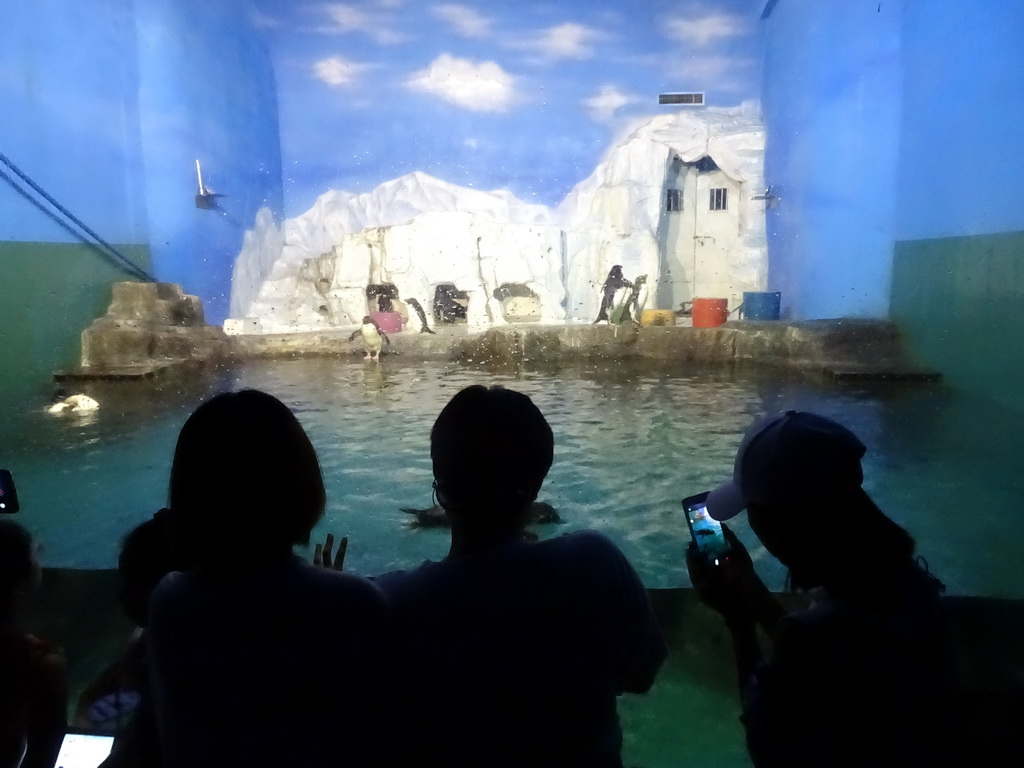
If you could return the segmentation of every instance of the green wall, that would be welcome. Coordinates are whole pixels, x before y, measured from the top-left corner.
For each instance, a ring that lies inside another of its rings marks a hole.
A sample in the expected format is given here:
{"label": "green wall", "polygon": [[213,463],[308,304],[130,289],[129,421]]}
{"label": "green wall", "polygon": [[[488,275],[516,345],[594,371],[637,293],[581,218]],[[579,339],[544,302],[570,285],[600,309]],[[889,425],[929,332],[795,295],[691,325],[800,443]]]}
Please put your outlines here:
{"label": "green wall", "polygon": [[901,327],[910,348],[927,364],[939,369],[950,384],[1024,411],[1024,236],[1024,231],[995,234],[897,242],[894,255],[891,316]]}
{"label": "green wall", "polygon": [[[105,313],[111,299],[111,283],[135,279],[124,274],[86,245],[38,242],[0,242],[0,273],[2,277],[2,295],[0,299],[0,392],[6,402],[52,389],[51,376],[55,369],[75,364],[79,361],[81,332],[95,319]],[[120,245],[114,247],[147,272],[150,266],[149,248],[143,245]]]}

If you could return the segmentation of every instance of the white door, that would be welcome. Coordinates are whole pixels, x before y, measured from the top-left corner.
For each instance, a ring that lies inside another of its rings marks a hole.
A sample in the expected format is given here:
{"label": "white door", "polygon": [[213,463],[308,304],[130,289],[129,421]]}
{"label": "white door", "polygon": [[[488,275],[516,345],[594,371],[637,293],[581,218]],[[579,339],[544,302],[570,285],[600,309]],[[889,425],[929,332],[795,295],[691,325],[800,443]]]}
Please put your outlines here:
{"label": "white door", "polygon": [[718,169],[696,175],[693,239],[693,297],[733,299],[728,257],[739,236],[739,214],[738,209],[740,186]]}

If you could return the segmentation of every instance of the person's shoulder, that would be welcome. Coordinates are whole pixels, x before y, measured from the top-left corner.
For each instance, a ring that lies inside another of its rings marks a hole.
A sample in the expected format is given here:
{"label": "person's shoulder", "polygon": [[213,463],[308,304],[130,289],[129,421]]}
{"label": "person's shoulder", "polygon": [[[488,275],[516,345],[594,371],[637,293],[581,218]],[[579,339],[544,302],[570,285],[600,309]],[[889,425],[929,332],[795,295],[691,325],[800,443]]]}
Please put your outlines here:
{"label": "person's shoulder", "polygon": [[415,589],[444,576],[446,571],[444,562],[436,562],[428,560],[418,566],[407,569],[399,569],[383,573],[372,577],[373,584],[389,597],[400,595],[410,590]]}
{"label": "person's shoulder", "polygon": [[0,652],[7,659],[18,665],[25,665],[35,668],[55,666],[63,667],[66,663],[60,648],[52,642],[40,638],[32,634],[12,634],[5,634],[0,642]]}
{"label": "person's shoulder", "polygon": [[301,584],[303,589],[342,599],[368,603],[380,603],[384,600],[381,590],[370,580],[362,576],[349,572],[343,572],[316,566],[303,562],[296,562],[294,566],[294,578]]}
{"label": "person's shoulder", "polygon": [[548,553],[553,556],[579,558],[577,559],[603,561],[624,559],[622,552],[614,542],[604,534],[594,530],[581,530],[560,535],[535,544],[539,551]]}
{"label": "person's shoulder", "polygon": [[11,636],[7,651],[14,657],[7,660],[21,669],[21,673],[27,675],[30,688],[49,690],[65,684],[67,675],[67,660],[60,648],[54,644],[31,634]]}
{"label": "person's shoulder", "polygon": [[184,572],[174,571],[165,575],[154,588],[149,600],[151,613],[172,610],[176,604],[189,604],[196,589],[194,574]]}
{"label": "person's shoulder", "polygon": [[584,529],[566,533],[538,542],[539,545],[555,548],[576,549],[590,549],[612,551],[618,551],[617,547],[611,539],[604,534],[592,529]]}

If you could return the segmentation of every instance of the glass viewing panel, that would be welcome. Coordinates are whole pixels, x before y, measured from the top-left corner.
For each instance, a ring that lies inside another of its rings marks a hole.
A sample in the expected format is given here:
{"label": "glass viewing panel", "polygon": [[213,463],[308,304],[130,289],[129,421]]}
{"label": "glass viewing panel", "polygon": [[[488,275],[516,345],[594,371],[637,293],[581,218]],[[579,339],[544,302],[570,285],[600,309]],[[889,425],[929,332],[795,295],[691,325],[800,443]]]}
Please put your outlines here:
{"label": "glass viewing panel", "polygon": [[[499,383],[531,395],[556,432],[555,462],[541,494],[563,521],[531,527],[541,539],[584,528],[606,532],[653,590],[690,587],[682,554],[689,539],[678,501],[731,478],[736,446],[754,418],[785,409],[813,410],[846,423],[866,444],[864,488],[908,532],[952,597],[1023,599],[1023,456],[1024,314],[1024,212],[1018,187],[1024,168],[1018,131],[1024,103],[1014,31],[1024,30],[1024,5],[998,0],[969,22],[942,3],[923,15],[909,4],[773,2],[416,3],[402,0],[294,3],[289,0],[114,0],[76,4],[16,4],[0,31],[0,262],[3,266],[0,464],[17,482],[21,520],[42,543],[42,565],[63,571],[112,569],[124,534],[167,503],[168,471],[177,431],[201,400],[224,388],[257,387],[282,398],[307,428],[319,453],[330,496],[314,538],[331,531],[352,537],[346,568],[366,576],[445,557],[448,531],[417,526],[408,510],[432,507],[429,429],[443,405],[462,385]],[[787,574],[739,516],[731,524],[771,588],[783,591]],[[368,315],[391,337],[378,363],[366,361],[359,329]],[[721,711],[733,714],[732,692],[715,691]],[[967,94],[953,113],[943,96]]]}

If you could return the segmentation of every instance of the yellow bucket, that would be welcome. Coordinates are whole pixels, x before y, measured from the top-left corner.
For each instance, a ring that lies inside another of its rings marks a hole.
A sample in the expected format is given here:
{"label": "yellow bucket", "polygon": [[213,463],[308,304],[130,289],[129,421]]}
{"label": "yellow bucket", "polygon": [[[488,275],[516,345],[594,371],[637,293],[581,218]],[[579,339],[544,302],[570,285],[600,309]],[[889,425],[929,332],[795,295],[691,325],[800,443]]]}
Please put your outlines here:
{"label": "yellow bucket", "polygon": [[641,326],[674,326],[676,323],[675,311],[671,310],[646,309],[641,312],[641,316],[640,320]]}

